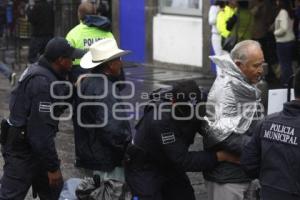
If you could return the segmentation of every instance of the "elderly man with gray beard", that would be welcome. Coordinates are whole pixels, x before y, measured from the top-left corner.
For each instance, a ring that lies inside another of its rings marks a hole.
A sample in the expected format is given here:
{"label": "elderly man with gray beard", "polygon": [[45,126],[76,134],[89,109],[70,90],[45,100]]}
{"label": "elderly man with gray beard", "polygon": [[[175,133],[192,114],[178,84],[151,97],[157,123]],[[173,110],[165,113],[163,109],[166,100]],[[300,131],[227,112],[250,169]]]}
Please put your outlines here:
{"label": "elderly man with gray beard", "polygon": [[[215,150],[225,150],[240,155],[243,147],[250,139],[248,132],[254,125],[257,119],[262,117],[261,113],[263,110],[260,103],[260,92],[256,86],[263,74],[264,55],[258,42],[250,40],[246,40],[239,43],[234,47],[230,54],[219,56],[215,56],[211,57],[212,61],[216,63],[225,73],[217,77],[208,95],[207,110],[206,119],[208,123],[207,131],[204,137],[204,145],[206,149]],[[218,165],[212,170],[204,172],[204,176],[207,182],[208,194],[209,200],[241,200],[246,199],[247,193],[251,181],[247,175],[242,169],[240,165],[224,162]]]}

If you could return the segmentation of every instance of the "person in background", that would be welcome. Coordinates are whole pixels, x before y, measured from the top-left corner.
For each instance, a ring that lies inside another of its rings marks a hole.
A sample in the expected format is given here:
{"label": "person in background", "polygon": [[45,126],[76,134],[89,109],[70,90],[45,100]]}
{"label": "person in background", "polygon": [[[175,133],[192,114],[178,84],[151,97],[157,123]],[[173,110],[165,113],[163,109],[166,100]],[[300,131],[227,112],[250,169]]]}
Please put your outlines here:
{"label": "person in background", "polygon": [[[3,48],[6,44],[5,40],[8,39],[5,37],[6,23],[6,3],[4,0],[0,0],[0,43]],[[4,62],[0,62],[0,73],[2,73],[9,81],[12,86],[14,86],[16,78],[16,73],[13,72]],[[4,53],[3,51],[2,53]]]}
{"label": "person in background", "polygon": [[54,12],[52,6],[46,1],[48,0],[36,0],[34,4],[29,6],[28,10],[27,11],[28,21],[30,22],[32,29],[32,33],[29,47],[28,62],[31,64],[37,61],[40,55],[42,55],[48,42],[54,35]]}
{"label": "person in background", "polygon": [[14,19],[15,17],[13,11],[14,2],[12,0],[8,0],[6,4],[6,21],[7,29],[7,33],[11,36],[14,30],[14,24],[15,26],[14,21],[15,23]]}
{"label": "person in background", "polygon": [[251,39],[251,27],[253,22],[252,15],[249,10],[249,2],[247,1],[241,0],[237,0],[237,4],[238,6],[236,11],[233,16],[229,18],[226,22],[226,28],[231,31],[227,38],[223,38],[223,49],[229,53],[233,48],[235,44],[244,40]]}
{"label": "person in background", "polygon": [[[66,37],[66,38],[73,47],[88,50],[91,45],[96,42],[103,39],[108,38],[114,38],[114,37],[110,30],[111,28],[111,23],[109,19],[105,17],[96,14],[97,8],[95,4],[88,1],[83,1],[78,8],[78,18],[80,23],[71,30],[69,32]],[[71,82],[75,83],[78,77],[82,74],[87,73],[87,70],[80,68],[80,59],[76,59],[78,60],[73,61],[73,66],[69,77]]]}
{"label": "person in background", "polygon": [[294,9],[295,15],[294,29],[296,40],[297,50],[295,56],[296,54],[296,58],[297,62],[299,68],[300,64],[300,0],[296,0],[295,3],[295,11]]}
{"label": "person in background", "polygon": [[13,85],[14,87],[16,80],[16,73],[11,70],[7,65],[2,62],[0,62],[0,71],[9,81],[12,87]]}
{"label": "person in background", "polygon": [[296,38],[297,39],[299,39],[300,29],[299,31],[300,25],[300,0],[296,0],[295,3],[294,14],[295,12],[294,17],[295,15],[294,24],[294,30]]}
{"label": "person in background", "polygon": [[276,5],[271,2],[271,0],[254,0],[256,1],[252,1],[250,6],[251,12],[253,16],[252,37],[252,39],[257,41],[261,44],[263,52],[265,56],[266,63],[268,64],[268,71],[266,75],[266,80],[269,82],[276,80],[276,77],[273,69],[273,65],[275,65],[277,61],[276,50],[275,40],[274,36],[273,31],[270,31],[270,27],[271,27],[276,17]]}
{"label": "person in background", "polygon": [[1,0],[0,3],[0,34],[1,42],[3,42],[4,34],[6,26],[6,6],[4,0]]}
{"label": "person in background", "polygon": [[277,54],[279,61],[279,62],[281,69],[281,73],[280,77],[281,81],[281,85],[284,86],[288,83],[289,78],[292,76],[293,72],[292,61],[295,48],[295,35],[293,29],[294,15],[291,6],[290,1],[282,0],[276,0],[276,4],[278,11],[274,24],[275,25],[275,29],[274,33],[276,41]]}
{"label": "person in background", "polygon": [[[209,20],[209,24],[212,26],[211,33],[212,34],[211,39],[212,46],[214,51],[215,55],[221,55],[222,53],[222,38],[219,33],[216,26],[218,13],[225,7],[225,2],[220,0],[216,0],[214,4],[210,7],[208,19]],[[218,66],[216,66],[217,74],[218,75],[222,74]]]}
{"label": "person in background", "polygon": [[237,2],[238,6],[238,9],[236,13],[233,17],[236,18],[230,35],[235,35],[237,38],[237,43],[242,41],[251,39],[252,29],[251,29],[253,25],[253,17],[249,9],[249,1],[239,0]]}
{"label": "person in background", "polygon": [[227,29],[227,21],[236,13],[237,7],[237,0],[228,0],[228,4],[225,6],[224,10],[222,10],[218,13],[216,25],[218,31],[222,38],[224,39],[228,38],[231,32],[231,31]]}

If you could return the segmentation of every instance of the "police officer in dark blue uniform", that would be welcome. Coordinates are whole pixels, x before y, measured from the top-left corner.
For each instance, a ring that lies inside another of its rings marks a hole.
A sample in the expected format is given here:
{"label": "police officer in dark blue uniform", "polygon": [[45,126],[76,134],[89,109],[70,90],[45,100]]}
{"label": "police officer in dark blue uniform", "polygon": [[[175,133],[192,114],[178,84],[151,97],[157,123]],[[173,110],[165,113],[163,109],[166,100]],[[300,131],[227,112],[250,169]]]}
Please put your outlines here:
{"label": "police officer in dark blue uniform", "polygon": [[[134,196],[136,196],[141,200],[194,200],[195,198],[193,189],[189,180],[185,172],[197,172],[212,168],[220,161],[228,161],[235,162],[236,158],[225,152],[205,152],[201,151],[195,152],[189,152],[189,147],[194,141],[195,134],[203,126],[202,121],[196,119],[194,110],[196,104],[201,102],[203,96],[198,87],[194,81],[184,81],[176,86],[170,91],[159,93],[161,100],[152,102],[145,108],[143,117],[139,122],[136,128],[136,133],[131,144],[127,149],[126,180],[130,187]],[[204,115],[203,107],[201,106],[198,117]]]}
{"label": "police officer in dark blue uniform", "polygon": [[62,113],[64,108],[55,106],[52,111],[51,105],[56,101],[53,95],[62,96],[65,92],[68,93],[63,86],[53,87],[52,95],[50,89],[52,83],[56,81],[64,81],[67,73],[71,68],[73,58],[77,58],[82,56],[82,52],[70,46],[64,38],[54,38],[47,44],[44,55],[40,58],[38,62],[26,69],[21,76],[17,86],[12,92],[10,103],[10,115],[8,120],[2,120],[1,135],[2,152],[5,163],[3,176],[1,180],[0,199],[9,199],[20,200],[24,199],[31,185],[40,198],[57,200],[61,190],[63,182],[60,170],[60,163],[55,146],[54,139],[58,130],[58,121],[53,118],[53,114],[56,118]]}
{"label": "police officer in dark blue uniform", "polygon": [[241,159],[241,164],[250,177],[255,178],[259,178],[261,186],[261,196],[263,200],[300,200],[300,115],[300,71],[298,70],[295,75],[294,86],[295,100],[284,104],[284,109],[280,112],[267,116],[263,121],[259,122],[255,129],[251,140],[244,149]]}

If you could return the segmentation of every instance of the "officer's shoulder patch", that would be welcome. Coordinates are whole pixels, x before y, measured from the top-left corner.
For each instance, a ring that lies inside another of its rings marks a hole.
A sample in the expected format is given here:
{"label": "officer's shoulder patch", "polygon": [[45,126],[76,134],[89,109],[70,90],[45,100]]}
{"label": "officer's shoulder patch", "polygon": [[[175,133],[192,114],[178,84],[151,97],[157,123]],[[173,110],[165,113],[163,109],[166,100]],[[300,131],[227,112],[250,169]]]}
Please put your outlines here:
{"label": "officer's shoulder patch", "polygon": [[162,144],[166,145],[164,144],[171,144],[176,142],[176,138],[174,132],[165,132],[167,133],[163,133],[161,134]]}
{"label": "officer's shoulder patch", "polygon": [[39,112],[50,112],[51,106],[51,102],[40,102],[39,105]]}

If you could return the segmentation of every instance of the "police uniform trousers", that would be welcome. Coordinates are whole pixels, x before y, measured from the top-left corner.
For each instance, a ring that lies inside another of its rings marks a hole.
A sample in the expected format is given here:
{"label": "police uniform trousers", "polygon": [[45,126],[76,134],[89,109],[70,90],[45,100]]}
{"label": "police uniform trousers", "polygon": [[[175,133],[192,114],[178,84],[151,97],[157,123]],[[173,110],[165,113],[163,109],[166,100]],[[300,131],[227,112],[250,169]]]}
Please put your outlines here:
{"label": "police uniform trousers", "polygon": [[32,186],[33,192],[33,196],[38,195],[41,200],[56,200],[58,199],[63,186],[63,182],[55,188],[49,187],[47,171],[43,167],[40,163],[38,159],[34,157],[27,143],[23,141],[18,140],[10,141],[10,135],[14,135],[17,130],[14,128],[9,128],[9,136],[5,145],[2,146],[2,154],[4,158],[5,163],[3,169],[4,173],[1,179],[0,200],[23,200],[26,196],[31,185]]}
{"label": "police uniform trousers", "polygon": [[186,174],[181,172],[174,173],[170,173],[166,172],[165,174],[161,173],[158,173],[154,170],[142,170],[130,168],[126,168],[125,174],[126,176],[126,180],[132,192],[133,196],[137,196],[139,200],[195,200],[194,191],[188,178]]}

